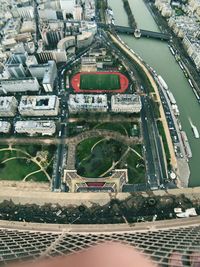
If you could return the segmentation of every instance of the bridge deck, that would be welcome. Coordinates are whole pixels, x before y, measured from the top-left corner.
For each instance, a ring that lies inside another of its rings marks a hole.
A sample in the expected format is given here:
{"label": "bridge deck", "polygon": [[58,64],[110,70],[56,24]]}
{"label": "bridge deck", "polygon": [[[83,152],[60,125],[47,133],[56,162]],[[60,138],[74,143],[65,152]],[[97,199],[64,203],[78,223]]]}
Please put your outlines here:
{"label": "bridge deck", "polygon": [[[142,37],[146,37],[159,39],[162,40],[166,40],[166,41],[170,39],[170,36],[168,34],[164,33],[156,32],[148,30],[140,29],[141,35]],[[135,28],[127,27],[128,26],[112,25],[108,25],[100,23],[98,23],[98,26],[101,27],[108,29],[111,27],[117,32],[121,33],[134,34],[135,30]]]}

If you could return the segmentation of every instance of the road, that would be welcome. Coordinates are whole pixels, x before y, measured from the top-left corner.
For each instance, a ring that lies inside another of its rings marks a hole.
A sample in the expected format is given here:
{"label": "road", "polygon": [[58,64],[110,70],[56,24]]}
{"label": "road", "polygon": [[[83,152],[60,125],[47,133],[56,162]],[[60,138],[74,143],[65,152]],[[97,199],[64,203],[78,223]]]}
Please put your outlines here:
{"label": "road", "polygon": [[[167,176],[166,171],[163,152],[162,146],[158,131],[156,122],[154,118],[153,111],[149,97],[141,97],[143,107],[141,113],[142,125],[144,141],[145,146],[144,147],[144,152],[146,161],[147,173],[147,179],[149,184],[152,189],[157,189]],[[105,41],[105,45],[110,46],[114,52],[120,57],[129,68],[129,70],[135,73],[135,70],[132,62],[129,57],[115,46],[110,40],[110,39],[104,31],[100,30],[100,35]],[[147,96],[149,94],[148,90],[143,87]]]}

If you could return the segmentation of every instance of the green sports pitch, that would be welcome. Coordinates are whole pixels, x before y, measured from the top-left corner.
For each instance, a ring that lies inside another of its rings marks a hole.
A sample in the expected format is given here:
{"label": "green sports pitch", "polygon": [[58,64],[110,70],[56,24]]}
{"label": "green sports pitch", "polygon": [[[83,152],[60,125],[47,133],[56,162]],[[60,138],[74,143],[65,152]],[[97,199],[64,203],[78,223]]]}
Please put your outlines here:
{"label": "green sports pitch", "polygon": [[116,74],[81,74],[80,77],[80,89],[83,90],[115,90],[120,89],[120,76]]}

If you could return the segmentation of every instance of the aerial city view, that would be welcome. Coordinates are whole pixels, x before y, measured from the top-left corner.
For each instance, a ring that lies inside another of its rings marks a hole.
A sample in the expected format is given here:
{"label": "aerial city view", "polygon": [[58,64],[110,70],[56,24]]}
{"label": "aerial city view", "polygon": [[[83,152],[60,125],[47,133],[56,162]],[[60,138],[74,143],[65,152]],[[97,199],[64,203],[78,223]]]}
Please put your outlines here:
{"label": "aerial city view", "polygon": [[[103,225],[105,232],[122,231],[131,231],[135,227],[148,229],[152,227],[163,228],[166,221],[170,227],[199,225],[200,205],[200,37],[200,0],[0,0],[0,194],[0,242],[7,230],[18,232],[23,230],[50,231],[52,235],[52,242],[56,238],[53,232],[65,231],[64,225],[78,233],[83,231],[89,233],[93,228],[93,234],[100,231],[97,225]],[[12,253],[12,247],[5,245],[0,252],[0,262],[5,263],[21,257],[37,256],[38,249],[50,255],[48,248],[49,244],[40,248],[35,244],[35,252],[23,247],[22,254]],[[154,260],[164,263],[168,256],[167,251],[165,256],[159,256]],[[145,249],[138,240],[138,247]],[[200,250],[199,242],[194,244]],[[190,233],[184,230],[183,235]]]}

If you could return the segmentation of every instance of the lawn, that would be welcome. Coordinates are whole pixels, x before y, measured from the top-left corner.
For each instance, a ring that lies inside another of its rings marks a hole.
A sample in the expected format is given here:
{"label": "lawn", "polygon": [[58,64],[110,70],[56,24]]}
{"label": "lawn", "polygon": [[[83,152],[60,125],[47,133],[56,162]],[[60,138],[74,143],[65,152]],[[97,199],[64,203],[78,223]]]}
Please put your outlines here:
{"label": "lawn", "polygon": [[102,139],[102,137],[93,137],[95,138],[90,138],[83,141],[77,146],[76,155],[78,159],[79,163],[81,161],[90,155],[91,151],[91,149],[96,143]]}
{"label": "lawn", "polygon": [[[0,151],[0,180],[21,180],[29,174],[40,169],[40,167],[35,163],[28,159],[36,156],[37,152],[42,151],[48,152],[43,156],[47,155],[47,159],[43,162],[41,162],[42,166],[48,166],[47,169],[48,174],[51,176],[52,172],[53,160],[52,161],[55,151],[55,146],[53,145],[48,146],[44,145],[15,145],[12,149],[18,149],[22,151],[8,150],[4,150]],[[46,175],[41,171],[34,174],[27,178],[26,182],[31,180],[39,182],[41,181],[45,182],[48,181]],[[2,146],[0,146],[0,149],[5,148]],[[25,154],[25,153],[31,154],[29,156]],[[5,162],[5,160],[9,160]]]}
{"label": "lawn", "polygon": [[45,172],[40,171],[40,172],[33,174],[32,175],[28,177],[26,181],[42,182],[48,182],[48,179],[44,173]]}
{"label": "lawn", "polygon": [[121,88],[120,83],[120,77],[116,74],[81,74],[80,79],[80,89],[83,90],[116,90]]}
{"label": "lawn", "polygon": [[114,123],[107,122],[103,123],[100,124],[96,126],[98,127],[95,127],[95,129],[102,129],[107,130],[114,131],[118,132],[123,135],[127,135],[126,128],[124,128],[122,124],[118,123]]}
{"label": "lawn", "polygon": [[10,160],[5,163],[0,163],[0,180],[21,180],[28,174],[39,169],[39,167],[34,163],[25,159],[12,159],[14,160]]}
{"label": "lawn", "polygon": [[[100,143],[99,141],[98,144],[94,147],[92,151],[91,150],[92,146],[87,146],[87,153],[84,154],[84,157],[80,157],[80,151],[85,151],[86,143],[82,142],[78,145],[77,150],[77,170],[80,175],[90,178],[96,178],[100,176],[104,173],[111,167],[113,162],[117,162],[126,150],[127,146],[117,141],[113,140],[112,139],[108,140],[103,139]],[[107,172],[105,176],[109,175]],[[88,141],[92,139],[88,139]],[[95,144],[94,141],[93,144]]]}
{"label": "lawn", "polygon": [[[105,177],[110,175],[110,171],[108,171],[111,166],[113,162],[117,163],[122,157],[122,159],[115,167],[115,169],[128,169],[128,175],[129,183],[134,184],[145,183],[145,165],[144,160],[131,150],[128,153],[123,159],[122,156],[127,149],[127,146],[117,141],[111,139],[109,140],[103,139],[97,143],[97,138],[93,138],[82,141],[77,147],[76,162],[76,166],[78,174],[85,177],[92,178],[97,178],[105,173]],[[142,145],[135,145],[131,147],[142,156]],[[91,152],[91,149],[96,142],[97,144]]]}
{"label": "lawn", "polygon": [[[121,168],[127,168],[128,170],[128,182],[131,184],[137,184],[144,183],[146,182],[145,173],[146,172],[145,169],[144,160],[142,159],[136,154],[131,150],[127,155],[123,162],[122,162],[116,167]],[[136,151],[142,156],[142,146],[140,145],[136,145],[131,147]]]}
{"label": "lawn", "polygon": [[13,151],[9,150],[4,150],[6,151],[2,150],[4,151],[0,151],[0,163],[5,160],[9,158],[16,157],[26,157],[26,155],[23,155],[25,154],[19,151],[11,150]]}

